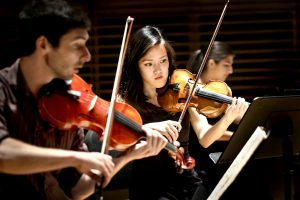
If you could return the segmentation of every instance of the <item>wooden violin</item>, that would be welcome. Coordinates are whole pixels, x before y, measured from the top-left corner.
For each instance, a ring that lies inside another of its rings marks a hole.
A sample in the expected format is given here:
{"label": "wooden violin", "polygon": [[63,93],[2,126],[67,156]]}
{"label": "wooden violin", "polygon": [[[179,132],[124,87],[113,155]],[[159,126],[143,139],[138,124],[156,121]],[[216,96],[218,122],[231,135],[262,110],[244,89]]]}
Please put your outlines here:
{"label": "wooden violin", "polygon": [[[206,84],[196,83],[197,84],[190,101],[188,106],[197,108],[198,112],[210,118],[213,118],[218,116],[224,112],[228,105],[232,103],[233,99],[231,96],[232,94],[231,90],[225,82],[219,81],[212,81]],[[157,89],[158,97],[158,101],[161,107],[170,112],[181,112],[188,97],[192,91],[191,90],[195,82],[195,75],[185,69],[176,69],[171,76],[169,83],[163,88]]]}
{"label": "wooden violin", "polygon": [[[66,130],[76,128],[83,128],[95,131],[101,139],[106,124],[108,113],[109,103],[95,95],[91,89],[91,86],[84,81],[80,76],[74,75],[71,81],[64,81],[59,79],[55,79],[49,84],[43,87],[41,91],[38,104],[40,113],[43,119],[55,127]],[[121,151],[125,150],[134,144],[145,136],[145,134],[141,127],[142,127],[142,120],[140,115],[131,105],[124,103],[116,102],[115,109],[114,122],[109,147],[116,150]],[[195,165],[195,161],[191,159],[185,160],[182,151],[170,142],[164,148],[168,150],[171,157],[175,159],[176,164],[183,169],[192,169]]]}

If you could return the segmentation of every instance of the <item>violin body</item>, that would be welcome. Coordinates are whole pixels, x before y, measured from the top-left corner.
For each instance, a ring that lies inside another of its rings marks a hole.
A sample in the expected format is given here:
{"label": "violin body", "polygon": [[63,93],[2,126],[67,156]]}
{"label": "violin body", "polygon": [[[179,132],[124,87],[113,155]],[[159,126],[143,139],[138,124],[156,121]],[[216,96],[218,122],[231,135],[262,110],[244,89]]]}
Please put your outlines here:
{"label": "violin body", "polygon": [[[100,140],[102,136],[102,133],[105,128],[108,112],[109,105],[110,103],[100,98],[91,91],[91,86],[82,80],[79,76],[75,75],[72,80],[71,84],[67,86],[67,90],[62,86],[60,90],[55,90],[55,92],[50,92],[46,95],[42,95],[39,100],[39,108],[40,114],[44,120],[48,121],[52,125],[60,129],[67,130],[79,127],[95,131],[99,136]],[[120,150],[121,151],[126,149],[136,143],[141,136],[137,134],[129,128],[116,120],[112,129],[111,139],[109,144],[112,149]],[[134,121],[135,123],[142,124],[142,120],[138,112],[130,105],[123,103],[116,102],[115,108],[117,117],[122,118],[126,117],[127,120]]]}
{"label": "violin body", "polygon": [[[204,85],[202,85],[196,88],[195,94],[198,98],[198,108],[197,106],[198,112],[199,112],[203,114],[209,118],[213,118],[217,117],[223,113],[225,111],[229,104],[231,104],[232,100],[225,97],[231,97],[232,94],[230,89],[225,82],[219,81],[212,81]],[[203,93],[209,93],[205,91],[209,91],[212,95],[203,95]],[[217,94],[218,95],[214,95],[213,93]],[[217,98],[213,97],[217,96]]]}
{"label": "violin body", "polygon": [[[219,81],[212,81],[206,84],[197,83],[195,90],[188,105],[189,107],[193,107],[197,108],[198,112],[210,118],[216,117],[223,113],[229,104],[231,104],[232,100],[231,96],[232,94],[231,90],[225,82]],[[170,80],[169,84],[165,87],[157,90],[158,94],[158,101],[161,107],[170,112],[181,112],[183,109],[186,101],[191,92],[192,88],[195,83],[195,75],[185,69],[176,69],[173,73]]]}

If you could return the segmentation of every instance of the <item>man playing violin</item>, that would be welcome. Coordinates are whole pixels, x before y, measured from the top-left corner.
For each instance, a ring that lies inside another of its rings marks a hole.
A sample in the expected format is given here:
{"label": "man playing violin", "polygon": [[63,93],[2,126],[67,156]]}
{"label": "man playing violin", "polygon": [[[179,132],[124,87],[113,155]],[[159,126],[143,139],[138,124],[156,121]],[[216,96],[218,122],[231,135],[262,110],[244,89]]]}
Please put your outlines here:
{"label": "man playing violin", "polygon": [[[90,53],[86,46],[89,35],[90,21],[82,11],[74,9],[63,0],[36,0],[27,5],[19,14],[20,36],[20,56],[12,66],[0,70],[0,173],[0,198],[17,199],[29,197],[31,199],[84,199],[94,192],[95,185],[104,176],[103,187],[107,185],[115,173],[129,161],[158,154],[167,143],[167,139],[156,130],[142,126],[147,136],[145,141],[141,141],[123,153],[121,157],[116,158],[96,152],[87,152],[83,140],[84,135],[82,129],[72,130],[61,130],[51,126],[43,120],[39,114],[38,103],[38,94],[41,87],[50,82],[55,78],[70,80],[91,57]],[[176,128],[171,134],[178,134]],[[168,132],[166,124],[163,131]],[[175,122],[171,123],[181,126]]]}

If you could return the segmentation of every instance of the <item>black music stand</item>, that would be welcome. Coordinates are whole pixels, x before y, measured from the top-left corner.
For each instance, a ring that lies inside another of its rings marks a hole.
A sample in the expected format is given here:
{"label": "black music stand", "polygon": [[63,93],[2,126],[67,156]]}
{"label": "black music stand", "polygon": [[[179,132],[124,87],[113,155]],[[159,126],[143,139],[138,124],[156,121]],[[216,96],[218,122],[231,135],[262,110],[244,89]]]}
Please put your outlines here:
{"label": "black music stand", "polygon": [[258,151],[255,154],[255,158],[261,158],[282,157],[283,159],[286,171],[285,184],[285,199],[287,200],[291,199],[292,183],[291,171],[293,171],[293,161],[295,156],[300,155],[300,95],[293,95],[291,96],[281,96],[261,97],[257,98],[252,102],[223,153],[217,154],[212,153],[210,156],[216,164],[230,163],[235,159],[256,129],[258,127],[263,127],[269,136],[260,146]]}

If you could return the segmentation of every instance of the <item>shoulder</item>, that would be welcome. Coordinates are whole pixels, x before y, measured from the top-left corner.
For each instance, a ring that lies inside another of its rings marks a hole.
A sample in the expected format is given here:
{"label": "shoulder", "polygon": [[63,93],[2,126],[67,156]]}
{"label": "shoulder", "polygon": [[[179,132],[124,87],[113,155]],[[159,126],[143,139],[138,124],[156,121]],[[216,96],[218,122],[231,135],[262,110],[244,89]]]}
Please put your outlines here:
{"label": "shoulder", "polygon": [[9,89],[10,87],[9,80],[7,76],[6,77],[7,71],[6,73],[6,68],[2,70],[0,70],[0,95],[1,103],[5,97],[6,99],[7,94],[8,94],[10,89]]}
{"label": "shoulder", "polygon": [[4,68],[0,70],[0,84],[5,86],[5,85],[9,86],[10,85],[16,85],[17,83],[18,72],[19,66],[19,60],[16,60],[11,66],[7,67]]}
{"label": "shoulder", "polygon": [[18,68],[19,70],[18,59],[12,66],[4,68],[0,70],[0,99],[2,103],[3,101],[4,103],[5,99],[9,98],[12,100],[13,100],[15,95],[14,93],[15,89],[17,86],[18,80],[17,82],[18,76]]}

